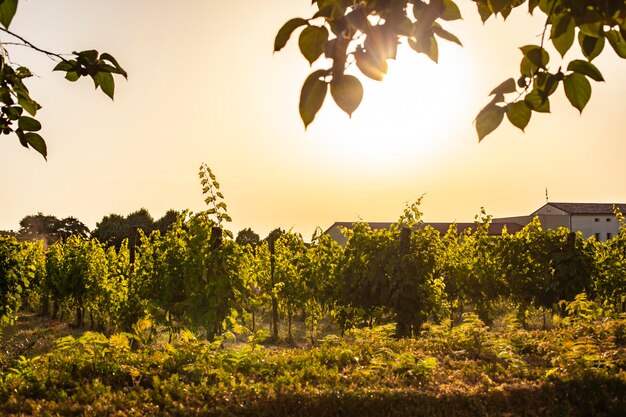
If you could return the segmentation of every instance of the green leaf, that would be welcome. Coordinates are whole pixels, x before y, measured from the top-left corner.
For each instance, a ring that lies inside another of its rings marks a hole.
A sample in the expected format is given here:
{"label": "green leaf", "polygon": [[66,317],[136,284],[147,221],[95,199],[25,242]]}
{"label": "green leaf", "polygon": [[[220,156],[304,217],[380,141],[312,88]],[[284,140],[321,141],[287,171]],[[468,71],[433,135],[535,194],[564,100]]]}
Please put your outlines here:
{"label": "green leaf", "polygon": [[513,78],[509,78],[503,82],[498,86],[491,91],[490,95],[499,95],[503,94],[512,93],[516,91],[516,84],[514,79]]}
{"label": "green leaf", "polygon": [[26,116],[20,116],[18,122],[18,127],[24,131],[38,131],[42,128],[40,122],[33,118]]}
{"label": "green leaf", "polygon": [[599,70],[594,65],[587,61],[581,60],[575,60],[570,62],[567,68],[568,71],[572,71],[580,74],[585,75],[596,81],[604,81],[603,77]]}
{"label": "green leaf", "polygon": [[114,98],[114,80],[112,74],[107,72],[98,72],[95,76],[102,91],[113,100]]}
{"label": "green leaf", "polygon": [[107,53],[104,53],[100,55],[100,59],[102,60],[106,60],[113,64],[115,68],[119,71],[120,74],[124,76],[125,79],[128,79],[128,75],[126,71],[121,67],[116,59],[111,55]]}
{"label": "green leaf", "polygon": [[0,24],[8,29],[13,18],[16,12],[18,4],[18,0],[4,0],[0,5]]}
{"label": "green leaf", "polygon": [[462,44],[458,37],[442,28],[440,25],[435,22],[432,27],[434,34],[441,38],[455,43],[461,46],[462,46]]}
{"label": "green leaf", "polygon": [[549,61],[549,55],[547,51],[543,48],[539,46],[535,45],[528,45],[520,48],[520,49],[524,55],[532,64],[539,68],[545,68]]}
{"label": "green leaf", "polygon": [[77,81],[80,77],[80,75],[75,71],[68,71],[66,74],[65,78],[69,81],[73,82]]}
{"label": "green leaf", "polygon": [[501,123],[504,117],[505,112],[504,108],[496,105],[494,101],[492,101],[480,111],[475,120],[477,134],[478,132],[479,142],[485,137],[496,129]]}
{"label": "green leaf", "polygon": [[460,11],[457,5],[451,0],[443,0],[444,10],[440,17],[443,20],[449,21],[462,19]]}
{"label": "green leaf", "polygon": [[528,105],[525,101],[519,101],[507,105],[506,114],[508,119],[512,124],[518,128],[523,131],[528,124],[530,120],[532,112]]}
{"label": "green leaf", "polygon": [[606,37],[616,53],[620,57],[626,59],[626,41],[619,30],[611,29],[605,33]]}
{"label": "green leaf", "polygon": [[324,27],[313,26],[309,26],[303,30],[299,38],[299,45],[301,53],[307,60],[311,64],[319,58],[323,52],[325,44],[328,40],[329,34],[328,30]]}
{"label": "green leaf", "polygon": [[304,19],[300,18],[294,18],[285,23],[278,32],[275,39],[274,44],[274,52],[280,51],[286,44],[294,30],[301,26],[307,25],[308,21]]}
{"label": "green leaf", "polygon": [[383,80],[385,74],[387,73],[388,67],[386,60],[381,58],[378,54],[373,54],[360,49],[355,52],[355,62],[360,71],[369,78],[379,81]]}
{"label": "green leaf", "polygon": [[28,96],[22,93],[18,93],[18,104],[24,108],[31,116],[35,116],[37,111],[40,107],[38,103],[33,100]]}
{"label": "green leaf", "polygon": [[584,56],[590,61],[597,57],[602,51],[604,47],[605,43],[605,38],[603,37],[598,38],[584,35],[582,32],[579,32],[578,38],[580,46]]}
{"label": "green leaf", "polygon": [[39,134],[30,132],[24,135],[27,143],[34,149],[38,152],[47,160],[47,147],[45,142],[43,138]]}
{"label": "green leaf", "polygon": [[568,74],[564,79],[564,89],[567,97],[571,104],[581,112],[584,108],[589,100],[591,95],[591,84],[584,75],[576,73]]}
{"label": "green leaf", "polygon": [[510,0],[488,0],[488,5],[491,11],[495,14],[499,13],[500,12],[510,4]]}
{"label": "green leaf", "polygon": [[26,148],[28,149],[29,148],[28,143],[26,140],[25,133],[20,129],[16,129],[18,130],[15,130],[16,135],[17,135],[21,145]]}
{"label": "green leaf", "polygon": [[524,100],[531,109],[536,112],[543,113],[550,113],[550,103],[548,98],[542,97],[536,89],[534,89],[525,96]]}
{"label": "green leaf", "polygon": [[320,78],[328,74],[326,70],[318,70],[309,75],[305,81],[301,91],[299,106],[299,110],[301,118],[304,122],[305,128],[314,120],[315,116],[321,107],[327,93],[328,85],[326,81],[320,80]]}
{"label": "green leaf", "polygon": [[409,38],[409,46],[417,52],[426,54],[428,57],[436,63],[438,62],[438,47],[437,42],[432,32],[430,33],[426,33],[422,36],[415,38]]}
{"label": "green leaf", "polygon": [[485,23],[492,14],[493,14],[490,8],[485,4],[481,2],[477,3],[477,8],[480,16],[483,23]]}
{"label": "green leaf", "polygon": [[573,44],[575,37],[575,25],[574,21],[568,13],[558,18],[551,28],[551,39],[553,44],[562,57],[563,57]]}
{"label": "green leaf", "polygon": [[75,69],[76,65],[77,64],[75,60],[70,60],[72,61],[62,61],[57,64],[53,69],[53,71],[71,71],[71,70]]}
{"label": "green leaf", "polygon": [[98,51],[96,50],[86,50],[76,53],[75,54],[80,58],[82,58],[90,62],[95,62],[98,58]]}
{"label": "green leaf", "polygon": [[350,116],[358,108],[363,96],[363,87],[360,81],[356,77],[349,75],[344,75],[337,79],[333,79],[330,85],[331,95],[338,106]]}

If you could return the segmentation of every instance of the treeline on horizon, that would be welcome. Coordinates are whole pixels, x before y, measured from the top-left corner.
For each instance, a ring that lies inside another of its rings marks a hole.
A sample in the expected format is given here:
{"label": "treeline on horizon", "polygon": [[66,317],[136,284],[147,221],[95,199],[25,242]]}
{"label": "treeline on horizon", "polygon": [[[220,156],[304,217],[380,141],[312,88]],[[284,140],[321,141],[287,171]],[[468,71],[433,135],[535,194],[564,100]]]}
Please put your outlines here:
{"label": "treeline on horizon", "polygon": [[626,227],[621,213],[617,213],[621,233],[604,243],[564,229],[543,230],[537,218],[518,233],[488,236],[490,217],[482,213],[474,230],[458,231],[454,224],[444,236],[430,227],[414,228],[421,218],[419,202],[407,207],[396,225],[384,230],[373,230],[365,223],[356,223],[353,230],[344,230],[349,239],[345,248],[318,229],[310,244],[305,244],[300,234],[277,229],[262,241],[248,228],[246,242],[223,230],[218,214],[226,205],[191,215],[187,212],[176,215],[166,232],[155,228],[148,234],[137,228],[136,251],[127,237],[118,246],[78,234],[57,240],[45,248],[41,241],[20,241],[10,236],[0,237],[0,275],[6,277],[0,289],[0,318],[9,324],[24,305],[57,318],[73,319],[77,325],[108,332],[129,329],[139,320],[148,316],[172,333],[188,327],[211,339],[226,331],[255,333],[260,319],[269,320],[271,336],[278,340],[280,326],[286,326],[288,340],[292,338],[292,321],[303,319],[310,341],[314,342],[322,319],[332,320],[341,335],[347,328],[395,322],[397,336],[418,336],[424,323],[449,318],[459,323],[464,312],[475,312],[487,325],[505,310],[513,312],[524,326],[531,311],[541,310],[564,315],[561,301],[571,301],[580,293],[616,312],[624,312],[626,297]]}

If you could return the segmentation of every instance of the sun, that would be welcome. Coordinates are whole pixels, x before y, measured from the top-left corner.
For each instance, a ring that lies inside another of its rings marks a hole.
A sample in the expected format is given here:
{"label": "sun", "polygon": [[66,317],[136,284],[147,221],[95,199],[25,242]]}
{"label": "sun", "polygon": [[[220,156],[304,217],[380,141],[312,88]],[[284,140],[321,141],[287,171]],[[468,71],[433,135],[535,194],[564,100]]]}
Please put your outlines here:
{"label": "sun", "polygon": [[316,136],[321,137],[331,153],[340,155],[353,169],[362,166],[379,166],[389,170],[402,169],[408,165],[415,164],[431,165],[444,155],[459,131],[469,132],[472,128],[471,124],[475,111],[470,101],[473,90],[472,72],[463,61],[463,55],[453,47],[441,46],[443,59],[437,65],[422,54],[417,54],[406,45],[400,45],[397,60],[390,60],[388,73],[382,82],[370,80],[351,68],[348,72],[358,76],[363,84],[365,92],[362,102],[351,118],[336,107],[331,98],[327,97],[322,110],[313,124]]}

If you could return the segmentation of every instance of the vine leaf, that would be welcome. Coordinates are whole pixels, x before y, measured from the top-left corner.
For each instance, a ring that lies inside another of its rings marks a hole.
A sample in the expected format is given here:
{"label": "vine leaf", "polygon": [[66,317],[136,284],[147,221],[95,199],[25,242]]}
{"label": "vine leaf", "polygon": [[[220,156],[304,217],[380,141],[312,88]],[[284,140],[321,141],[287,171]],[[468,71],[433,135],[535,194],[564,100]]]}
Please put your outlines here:
{"label": "vine leaf", "polygon": [[356,77],[349,75],[344,75],[340,78],[333,80],[330,85],[331,94],[337,105],[350,116],[358,108],[363,96],[363,87],[360,81]]}
{"label": "vine leaf", "polygon": [[591,97],[591,85],[584,75],[576,73],[568,74],[564,79],[564,87],[565,93],[570,103],[582,113],[582,111]]}

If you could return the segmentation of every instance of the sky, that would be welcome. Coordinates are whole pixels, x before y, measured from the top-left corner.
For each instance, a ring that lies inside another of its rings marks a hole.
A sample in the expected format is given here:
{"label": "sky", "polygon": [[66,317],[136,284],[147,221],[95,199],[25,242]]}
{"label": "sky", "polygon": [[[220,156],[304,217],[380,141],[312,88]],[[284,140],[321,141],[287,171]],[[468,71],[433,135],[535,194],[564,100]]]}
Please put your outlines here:
{"label": "sky", "polygon": [[[582,115],[566,101],[562,88],[551,101],[552,114],[534,115],[524,134],[506,121],[479,145],[472,120],[489,99],[488,93],[504,80],[519,73],[520,46],[539,43],[543,22],[520,8],[505,21],[491,19],[483,26],[471,0],[458,0],[464,20],[443,25],[462,40],[463,48],[441,40],[438,65],[402,45],[383,83],[361,78],[366,91],[361,105],[349,119],[328,97],[312,125],[305,130],[298,113],[299,88],[312,70],[297,48],[297,32],[281,52],[272,53],[275,33],[291,17],[310,17],[314,12],[307,0],[240,1],[184,0],[177,2],[161,0],[21,0],[11,29],[43,49],[63,53],[91,49],[112,53],[129,73],[128,82],[117,77],[114,103],[99,91],[94,92],[91,80],[81,79],[73,85],[51,70],[56,62],[25,48],[9,47],[11,61],[28,67],[37,75],[27,81],[32,97],[43,106],[38,115],[48,147],[48,161],[20,146],[16,136],[0,136],[0,230],[17,230],[22,217],[39,212],[60,217],[75,216],[91,228],[109,213],[127,214],[144,207],[157,219],[169,209],[205,210],[198,177],[199,164],[206,162],[217,176],[234,222],[228,228],[235,232],[249,226],[263,237],[275,227],[294,230],[309,238],[317,226],[326,229],[335,221],[396,221],[405,205],[423,195],[424,221],[472,221],[482,206],[495,217],[528,215],[545,203],[546,187],[551,202],[625,202],[626,119],[623,112],[626,94],[626,64],[608,47],[595,61],[607,82],[592,82],[593,94]],[[576,46],[565,57],[567,61],[581,56]],[[551,69],[559,66],[560,57],[553,51]],[[0,42],[11,40],[0,33]]]}

